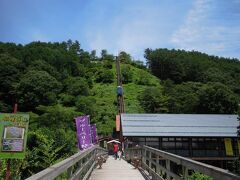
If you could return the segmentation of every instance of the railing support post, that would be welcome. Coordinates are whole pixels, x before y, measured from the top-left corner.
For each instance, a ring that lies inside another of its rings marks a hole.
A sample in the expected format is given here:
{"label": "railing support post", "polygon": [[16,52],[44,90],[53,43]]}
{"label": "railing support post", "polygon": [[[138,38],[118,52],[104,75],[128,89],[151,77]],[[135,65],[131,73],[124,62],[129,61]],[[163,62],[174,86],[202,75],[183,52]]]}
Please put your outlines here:
{"label": "railing support post", "polygon": [[160,174],[160,168],[159,159],[160,159],[158,154],[157,156],[156,154],[156,172],[159,176]]}
{"label": "railing support post", "polygon": [[[170,172],[171,171],[170,168],[170,160],[167,160],[166,158],[166,169]],[[167,180],[171,180],[170,175],[167,171],[166,173],[167,177]]]}
{"label": "railing support post", "polygon": [[73,166],[72,166],[68,168],[67,171],[67,179],[69,179],[71,177],[73,173],[72,174]]}
{"label": "railing support post", "polygon": [[188,168],[183,166],[182,168],[183,170],[183,176],[184,180],[188,180]]}

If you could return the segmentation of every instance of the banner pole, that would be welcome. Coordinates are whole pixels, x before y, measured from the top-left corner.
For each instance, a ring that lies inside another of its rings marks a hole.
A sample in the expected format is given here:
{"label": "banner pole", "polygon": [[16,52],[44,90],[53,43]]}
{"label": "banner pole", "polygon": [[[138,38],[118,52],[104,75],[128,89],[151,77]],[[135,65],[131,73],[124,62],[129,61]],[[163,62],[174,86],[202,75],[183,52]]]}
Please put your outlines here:
{"label": "banner pole", "polygon": [[[7,163],[6,176],[6,180],[9,180],[10,174],[10,161],[11,163],[10,159],[7,159]],[[17,103],[14,104],[13,113],[17,113]]]}
{"label": "banner pole", "polygon": [[7,165],[6,176],[6,180],[9,180],[10,174],[10,159],[7,159]]}

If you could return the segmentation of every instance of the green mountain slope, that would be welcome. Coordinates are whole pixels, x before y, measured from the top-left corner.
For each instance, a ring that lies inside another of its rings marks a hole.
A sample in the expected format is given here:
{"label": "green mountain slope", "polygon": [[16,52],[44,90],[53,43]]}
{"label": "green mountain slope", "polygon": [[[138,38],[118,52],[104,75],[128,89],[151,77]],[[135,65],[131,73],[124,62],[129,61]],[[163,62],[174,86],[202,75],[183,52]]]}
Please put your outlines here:
{"label": "green mountain slope", "polygon": [[[95,109],[98,115],[93,119],[97,124],[99,133],[107,134],[111,133],[115,125],[115,116],[117,113],[117,103],[116,90],[117,86],[116,67],[115,63],[112,63],[112,67],[111,72],[114,73],[114,82],[110,83],[94,83],[91,92],[92,96],[96,99]],[[132,75],[131,82],[123,84],[124,97],[125,111],[127,113],[141,113],[145,112],[140,103],[138,96],[149,86],[154,86],[158,88],[162,88],[159,79],[152,75],[148,72],[146,70],[140,69],[129,64],[121,64],[121,68],[123,69],[127,67]],[[140,74],[144,74],[144,75],[148,82],[147,85],[143,85],[139,84],[140,78]]]}

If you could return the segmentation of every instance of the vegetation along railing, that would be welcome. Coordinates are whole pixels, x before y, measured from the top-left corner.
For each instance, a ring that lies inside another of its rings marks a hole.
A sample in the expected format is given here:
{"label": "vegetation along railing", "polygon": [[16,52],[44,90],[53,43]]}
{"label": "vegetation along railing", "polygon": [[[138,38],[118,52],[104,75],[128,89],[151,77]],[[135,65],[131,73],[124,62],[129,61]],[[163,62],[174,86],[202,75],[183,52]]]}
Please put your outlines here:
{"label": "vegetation along railing", "polygon": [[27,180],[37,180],[41,179],[41,180],[62,179],[67,179],[72,180],[79,179],[83,180],[88,179],[88,178],[92,171],[95,167],[96,164],[95,159],[97,154],[103,154],[108,152],[104,149],[100,147],[96,145],[86,150],[79,152],[68,158],[44,170],[28,178]]}
{"label": "vegetation along railing", "polygon": [[234,174],[233,174],[226,170],[196,161],[173,154],[163,151],[146,146],[141,146],[137,147],[131,148],[125,150],[126,160],[130,161],[139,158],[141,161],[141,169],[147,171],[152,178],[152,179],[156,180],[160,179],[160,180],[164,179],[171,180],[171,179],[178,180],[188,179],[189,175],[194,171],[199,172],[206,175],[211,177],[215,180],[239,180],[240,177]]}

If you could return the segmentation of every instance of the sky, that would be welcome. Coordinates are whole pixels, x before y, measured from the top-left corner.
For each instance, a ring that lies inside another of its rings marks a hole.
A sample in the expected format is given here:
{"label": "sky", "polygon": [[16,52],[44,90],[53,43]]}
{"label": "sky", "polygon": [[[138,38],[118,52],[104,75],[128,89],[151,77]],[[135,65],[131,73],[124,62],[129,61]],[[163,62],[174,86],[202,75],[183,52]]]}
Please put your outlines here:
{"label": "sky", "polygon": [[99,55],[102,49],[106,49],[110,53],[116,55],[121,51],[125,51],[130,54],[136,60],[144,60],[144,49],[149,48],[153,49],[160,48],[194,50],[217,56],[240,58],[240,0],[66,0],[0,0],[0,41],[5,42],[12,42],[26,44],[35,41],[43,41],[47,42],[66,41],[70,39],[79,41],[83,49],[89,51],[96,50]]}

